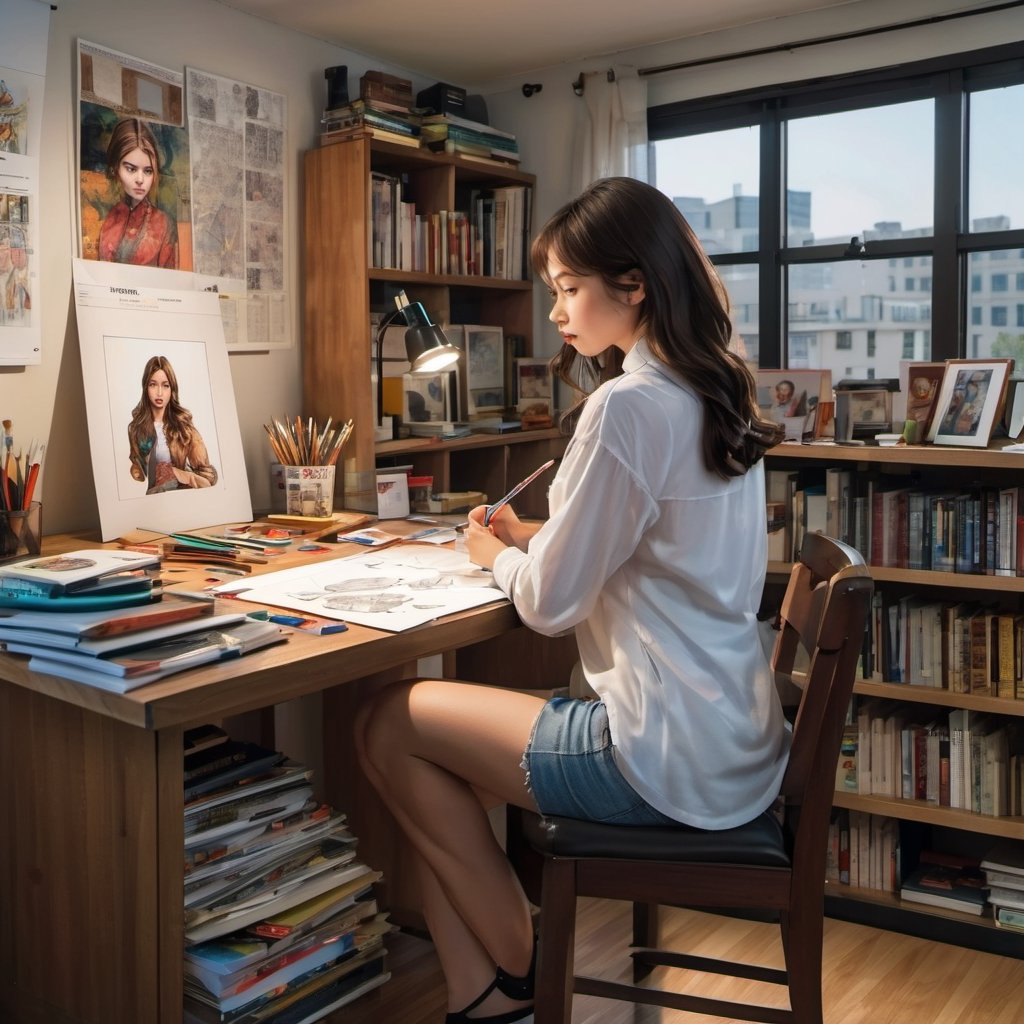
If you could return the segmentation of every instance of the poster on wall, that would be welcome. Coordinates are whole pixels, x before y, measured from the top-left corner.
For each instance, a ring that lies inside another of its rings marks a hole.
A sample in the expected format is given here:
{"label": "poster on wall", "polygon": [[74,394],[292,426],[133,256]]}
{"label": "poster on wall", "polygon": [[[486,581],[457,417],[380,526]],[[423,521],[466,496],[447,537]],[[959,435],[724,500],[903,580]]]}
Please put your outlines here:
{"label": "poster on wall", "polygon": [[14,0],[6,5],[0,24],[0,365],[33,365],[41,362],[40,217],[39,175],[46,54],[50,9],[32,0]]}
{"label": "poster on wall", "polygon": [[[103,541],[111,540],[130,530],[145,529],[162,533],[251,520],[252,511],[233,389],[216,293],[153,285],[154,273],[116,264],[75,259],[74,286],[90,448]],[[158,274],[161,284],[180,275]]]}
{"label": "poster on wall", "polygon": [[79,39],[78,48],[79,129],[80,255],[83,259],[174,270],[192,270],[190,167],[188,136],[184,126],[184,98],[182,74]]}
{"label": "poster on wall", "polygon": [[286,98],[278,93],[194,68],[186,68],[186,94],[191,155],[194,267],[201,287],[217,291],[235,311],[224,323],[228,350],[263,350],[291,345],[285,284],[284,213],[286,189]]}

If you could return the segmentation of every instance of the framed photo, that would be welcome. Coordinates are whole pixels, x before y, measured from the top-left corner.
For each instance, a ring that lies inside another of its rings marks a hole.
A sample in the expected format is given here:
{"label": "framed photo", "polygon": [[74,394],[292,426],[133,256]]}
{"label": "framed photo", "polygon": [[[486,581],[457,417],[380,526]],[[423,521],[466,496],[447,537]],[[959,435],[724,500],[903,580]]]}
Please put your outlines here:
{"label": "framed photo", "polygon": [[439,374],[431,376],[407,373],[403,375],[403,397],[402,420],[406,423],[441,422],[451,419],[449,402],[450,398],[449,374]]}
{"label": "framed photo", "polygon": [[963,446],[987,447],[995,425],[1003,410],[1007,382],[1014,361],[1009,359],[991,359],[987,360],[947,360],[938,398],[929,431],[929,439],[936,443]]}
{"label": "framed photo", "polygon": [[548,360],[540,358],[521,357],[515,359],[517,408],[523,427],[549,425],[553,417],[553,386],[552,375]]}
{"label": "framed photo", "polygon": [[759,407],[763,416],[780,424],[785,428],[785,440],[802,440],[805,436],[816,437],[832,424],[832,417],[827,415],[824,406],[832,403],[831,370],[785,369],[758,369],[756,373]]}
{"label": "framed photo", "polygon": [[946,366],[944,362],[908,362],[900,366],[901,389],[906,399],[904,418],[905,422],[914,421],[914,437],[909,437],[904,430],[904,435],[909,443],[923,443],[928,437]]}
{"label": "framed photo", "polygon": [[503,331],[500,326],[462,325],[465,356],[463,369],[465,382],[466,416],[471,417],[480,414],[490,414],[503,412],[505,407],[504,363],[504,346]]}

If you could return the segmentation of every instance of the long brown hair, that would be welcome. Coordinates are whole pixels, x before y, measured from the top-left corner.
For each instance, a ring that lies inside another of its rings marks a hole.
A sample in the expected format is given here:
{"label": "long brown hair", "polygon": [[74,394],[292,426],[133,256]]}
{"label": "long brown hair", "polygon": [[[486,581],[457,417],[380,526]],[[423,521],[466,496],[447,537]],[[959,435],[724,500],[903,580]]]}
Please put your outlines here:
{"label": "long brown hair", "polygon": [[[627,274],[641,272],[645,295],[639,307],[641,327],[653,353],[682,376],[702,400],[705,415],[702,443],[705,467],[724,478],[740,475],[762,458],[765,450],[783,439],[782,427],[761,417],[754,377],[744,361],[728,347],[733,333],[725,289],[690,226],[670,199],[658,190],[635,179],[622,177],[599,179],[556,213],[533,241],[531,256],[535,272],[547,281],[547,262],[552,256],[579,276],[599,276],[611,295],[629,291]],[[621,353],[613,349],[596,358],[582,356],[566,344],[552,360],[553,371],[585,400],[588,390],[621,372]]]}
{"label": "long brown hair", "polygon": [[142,398],[133,410],[129,430],[130,437],[141,438],[149,438],[155,436],[155,428],[152,411],[148,395],[148,384],[154,373],[161,370],[165,373],[171,388],[171,398],[164,411],[164,433],[168,440],[176,440],[185,445],[190,445],[194,428],[191,412],[180,403],[176,375],[170,362],[165,356],[155,355],[146,362],[142,377]]}

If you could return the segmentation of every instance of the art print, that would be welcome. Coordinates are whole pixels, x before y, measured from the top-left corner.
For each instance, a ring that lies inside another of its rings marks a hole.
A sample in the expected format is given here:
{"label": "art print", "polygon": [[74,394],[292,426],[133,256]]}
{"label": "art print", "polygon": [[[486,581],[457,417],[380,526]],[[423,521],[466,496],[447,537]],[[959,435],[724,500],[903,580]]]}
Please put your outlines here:
{"label": "art print", "polygon": [[995,424],[1002,415],[1008,377],[1013,367],[1013,359],[993,359],[989,360],[947,360],[940,392],[930,430],[930,439],[939,444],[980,447],[988,447]]}
{"label": "art print", "polygon": [[151,272],[76,259],[74,263],[76,304],[91,452],[103,541],[137,528],[169,532],[247,520],[252,513],[233,392],[217,297],[212,293],[145,288],[134,278]]}
{"label": "art print", "polygon": [[834,431],[833,418],[826,409],[818,407],[832,402],[831,373],[827,370],[785,369],[757,369],[756,374],[758,403],[762,416],[783,426],[786,440],[801,440],[805,437],[824,436],[830,429]]}

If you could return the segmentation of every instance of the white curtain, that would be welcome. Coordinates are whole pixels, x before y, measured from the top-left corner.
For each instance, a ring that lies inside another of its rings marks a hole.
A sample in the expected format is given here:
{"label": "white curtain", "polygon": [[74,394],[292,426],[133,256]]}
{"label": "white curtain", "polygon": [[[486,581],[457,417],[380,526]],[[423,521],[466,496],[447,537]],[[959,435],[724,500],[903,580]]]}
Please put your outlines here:
{"label": "white curtain", "polygon": [[647,182],[648,172],[647,149],[647,86],[635,67],[614,66],[607,70],[586,74],[581,77],[585,112],[581,123],[580,144],[576,149],[574,175],[575,192],[579,192],[595,179],[610,176],[628,176]]}

